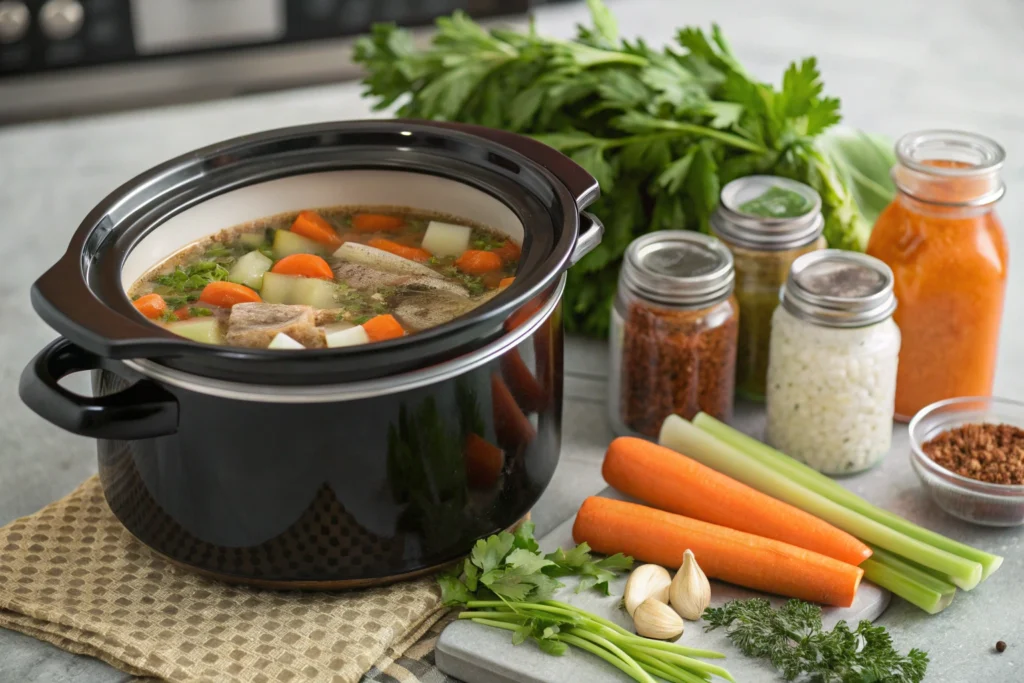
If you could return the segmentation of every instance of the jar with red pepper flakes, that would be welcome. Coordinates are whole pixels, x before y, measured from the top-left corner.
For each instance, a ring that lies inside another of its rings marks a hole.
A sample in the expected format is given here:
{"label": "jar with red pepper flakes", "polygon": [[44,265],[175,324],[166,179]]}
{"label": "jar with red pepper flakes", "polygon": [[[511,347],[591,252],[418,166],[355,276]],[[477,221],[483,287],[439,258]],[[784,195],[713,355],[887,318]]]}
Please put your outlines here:
{"label": "jar with red pepper flakes", "polygon": [[731,418],[734,393],[739,308],[733,293],[734,272],[732,255],[722,242],[710,236],[688,231],[659,231],[637,238],[626,250],[610,324],[609,414],[614,432],[656,438],[665,418],[674,413],[690,419],[700,410],[726,422]]}

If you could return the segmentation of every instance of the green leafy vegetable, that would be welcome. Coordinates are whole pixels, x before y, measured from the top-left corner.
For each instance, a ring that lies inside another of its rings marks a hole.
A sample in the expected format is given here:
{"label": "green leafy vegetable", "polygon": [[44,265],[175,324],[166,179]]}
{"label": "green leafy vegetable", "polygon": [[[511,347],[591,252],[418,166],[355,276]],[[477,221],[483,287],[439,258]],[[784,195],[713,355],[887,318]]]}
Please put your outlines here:
{"label": "green leafy vegetable", "polygon": [[830,160],[838,170],[846,185],[850,188],[861,211],[868,222],[874,223],[881,212],[895,197],[896,188],[891,176],[891,169],[897,162],[891,141],[884,137],[845,127],[838,126],[831,129],[816,140],[816,145]]}
{"label": "green leafy vegetable", "polygon": [[367,69],[365,93],[376,99],[377,110],[395,105],[400,116],[466,122],[527,134],[562,151],[586,168],[601,183],[602,197],[592,208],[607,228],[603,242],[570,271],[565,298],[568,329],[598,335],[606,334],[619,263],[628,244],[641,233],[664,229],[707,229],[722,185],[737,177],[758,173],[790,177],[814,187],[822,197],[826,236],[832,248],[863,249],[870,229],[851,194],[847,171],[837,167],[833,155],[815,146],[819,135],[840,120],[838,99],[825,96],[816,62],[812,57],[789,65],[778,88],[755,80],[743,69],[717,26],[709,34],[691,27],[679,31],[674,45],[657,51],[640,40],[621,39],[611,13],[600,0],[589,0],[593,25],[579,28],[575,41],[547,39],[530,30],[524,33],[498,29],[487,31],[460,13],[437,20],[438,32],[427,49],[416,48],[409,34],[389,24],[378,24],[356,47],[356,60]]}
{"label": "green leafy vegetable", "polygon": [[832,631],[823,631],[820,607],[797,600],[790,600],[781,608],[774,610],[766,599],[734,600],[719,608],[709,608],[703,615],[706,631],[725,628],[731,641],[748,656],[769,659],[788,681],[800,679],[816,683],[860,683],[870,681],[883,681],[887,683],[917,683],[924,679],[929,657],[925,652],[914,648],[905,656],[896,651],[885,628],[864,620],[852,631],[845,621],[840,621]]}
{"label": "green leafy vegetable", "polygon": [[566,551],[561,549],[547,555],[540,553],[531,522],[523,522],[514,533],[504,532],[477,540],[470,554],[455,572],[440,576],[438,580],[444,604],[467,608],[458,617],[491,627],[512,631],[512,644],[519,645],[530,639],[545,653],[558,656],[566,653],[571,645],[601,658],[640,683],[654,683],[656,676],[668,681],[705,681],[717,676],[733,681],[726,669],[695,658],[722,658],[722,654],[647,639],[631,633],[612,622],[565,603],[549,599],[561,585],[554,577],[578,575],[592,586],[598,580],[605,581],[632,567],[632,559],[619,554],[601,559],[596,558],[585,543]]}
{"label": "green leafy vegetable", "polygon": [[[542,601],[550,598],[562,585],[556,578],[566,576],[581,576],[578,592],[594,587],[608,595],[608,583],[617,573],[632,568],[632,559],[621,554],[599,559],[591,554],[589,547],[585,542],[568,551],[560,549],[545,556],[539,552],[539,547],[534,537],[532,523],[524,521],[514,533],[504,532],[477,541],[463,566],[460,576],[447,576],[441,588],[449,597],[444,599],[445,604],[464,604],[467,600],[496,597],[513,601]],[[453,580],[462,584],[464,591],[453,584]]]}

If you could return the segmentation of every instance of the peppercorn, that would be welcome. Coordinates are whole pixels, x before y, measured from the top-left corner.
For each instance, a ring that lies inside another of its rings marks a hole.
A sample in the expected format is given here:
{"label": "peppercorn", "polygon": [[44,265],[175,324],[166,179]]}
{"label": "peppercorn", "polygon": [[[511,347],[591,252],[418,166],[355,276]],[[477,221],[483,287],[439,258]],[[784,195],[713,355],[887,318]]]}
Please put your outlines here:
{"label": "peppercorn", "polygon": [[1007,647],[1007,644],[1001,640],[996,642],[995,648],[997,652],[1001,653],[1005,651]]}

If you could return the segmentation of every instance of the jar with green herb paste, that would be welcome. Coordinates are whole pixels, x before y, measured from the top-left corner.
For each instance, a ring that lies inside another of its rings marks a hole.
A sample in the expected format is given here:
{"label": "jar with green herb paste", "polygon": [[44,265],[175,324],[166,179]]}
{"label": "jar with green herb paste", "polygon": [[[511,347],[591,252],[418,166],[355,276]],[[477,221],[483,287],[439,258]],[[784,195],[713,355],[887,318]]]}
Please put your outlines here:
{"label": "jar with green herb paste", "polygon": [[626,250],[611,318],[608,402],[612,428],[617,434],[656,438],[666,417],[675,413],[689,419],[701,411],[727,422],[731,418],[733,406],[738,312],[733,290],[734,278],[731,253],[719,239],[691,231],[658,231],[636,238]]}
{"label": "jar with green herb paste", "polygon": [[786,279],[791,265],[800,255],[825,248],[820,197],[810,186],[786,178],[759,175],[740,178],[729,183],[722,190],[719,207],[712,217],[712,230],[731,250],[735,265],[735,293],[740,309],[737,361],[736,392],[745,398],[764,400],[772,316],[779,302],[779,291]]}

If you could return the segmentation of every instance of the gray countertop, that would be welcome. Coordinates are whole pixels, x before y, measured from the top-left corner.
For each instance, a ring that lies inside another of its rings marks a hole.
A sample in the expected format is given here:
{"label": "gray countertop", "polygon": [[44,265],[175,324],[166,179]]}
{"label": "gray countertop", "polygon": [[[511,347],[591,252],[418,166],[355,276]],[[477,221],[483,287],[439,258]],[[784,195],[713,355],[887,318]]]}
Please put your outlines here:
{"label": "gray countertop", "polygon": [[[841,96],[847,124],[894,136],[909,130],[930,127],[961,128],[986,133],[1007,147],[1007,197],[1000,207],[1016,265],[1024,255],[1024,72],[1020,68],[1024,6],[1015,0],[955,1],[863,0],[857,3],[787,0],[753,3],[742,0],[623,0],[612,2],[625,36],[641,35],[654,44],[670,39],[678,26],[718,21],[749,70],[766,80],[777,81],[789,59],[818,55],[829,93]],[[6,259],[0,274],[0,524],[33,512],[70,491],[96,468],[93,443],[62,432],[30,413],[17,398],[17,378],[30,357],[55,335],[30,310],[28,285],[59,256],[83,215],[110,190],[148,167],[193,148],[238,135],[280,126],[371,115],[355,83],[62,122],[53,122],[0,129],[0,231]],[[949,610],[932,618],[897,600],[881,619],[901,648],[920,647],[931,652],[930,680],[1004,682],[1024,680],[1023,556],[1022,530],[992,530],[969,526],[939,512],[921,492],[908,463],[905,429],[899,427],[890,456],[874,471],[842,481],[850,488],[908,518],[1008,558],[1002,570],[973,593],[960,593]],[[571,340],[566,354],[568,369],[562,458],[553,482],[534,511],[541,533],[573,513],[585,496],[602,488],[600,461],[611,434],[604,421],[605,349],[599,341]],[[97,661],[72,655],[17,634],[0,630],[0,681],[76,681],[96,683],[130,679]],[[1024,398],[1019,378],[1024,370],[1024,327],[1021,323],[1024,267],[1013,267],[995,387],[997,395]],[[541,10],[539,30],[567,37],[585,9],[576,4]],[[762,420],[758,408],[741,404],[737,414],[739,426],[758,436]],[[1001,638],[1011,645],[1003,655],[993,654],[992,645]],[[84,378],[73,377],[72,386],[84,391]]]}

